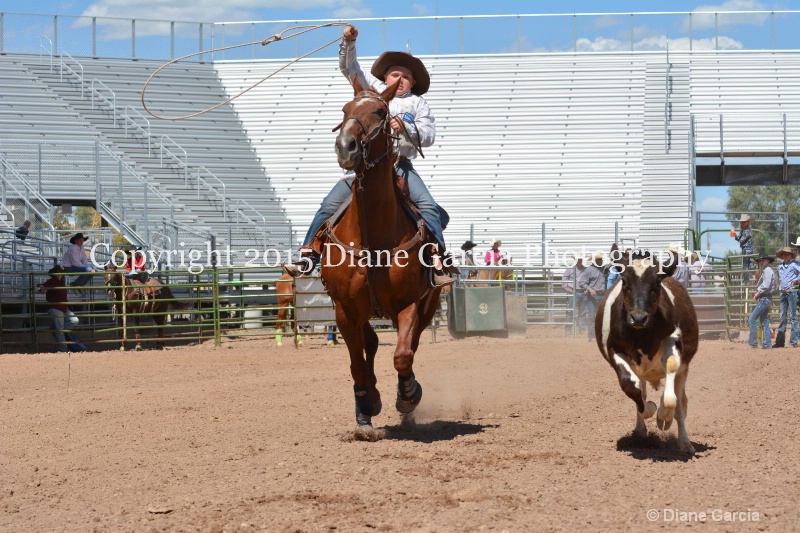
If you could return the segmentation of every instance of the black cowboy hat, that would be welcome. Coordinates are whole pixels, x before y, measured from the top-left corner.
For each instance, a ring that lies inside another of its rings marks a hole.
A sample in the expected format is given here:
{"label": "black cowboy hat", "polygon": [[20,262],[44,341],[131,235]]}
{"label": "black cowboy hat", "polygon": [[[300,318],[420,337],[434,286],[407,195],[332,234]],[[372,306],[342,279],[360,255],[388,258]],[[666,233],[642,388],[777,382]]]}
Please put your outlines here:
{"label": "black cowboy hat", "polygon": [[65,271],[62,267],[57,265],[49,270],[48,274],[52,276],[58,274],[63,274]]}
{"label": "black cowboy hat", "polygon": [[767,260],[771,263],[775,261],[775,258],[769,254],[763,253],[759,255],[758,260],[766,259]]}
{"label": "black cowboy hat", "polygon": [[468,240],[461,246],[461,250],[466,251],[468,251],[476,247],[477,245],[470,240]]}
{"label": "black cowboy hat", "polygon": [[70,239],[70,243],[73,244],[79,239],[81,239],[86,240],[86,236],[79,232],[74,236],[71,238]]}
{"label": "black cowboy hat", "polygon": [[376,60],[371,69],[371,74],[382,81],[385,81],[385,74],[387,69],[392,66],[398,65],[409,69],[414,76],[415,82],[411,92],[419,96],[425,94],[428,90],[430,86],[430,76],[422,61],[408,53],[396,51],[386,51]]}

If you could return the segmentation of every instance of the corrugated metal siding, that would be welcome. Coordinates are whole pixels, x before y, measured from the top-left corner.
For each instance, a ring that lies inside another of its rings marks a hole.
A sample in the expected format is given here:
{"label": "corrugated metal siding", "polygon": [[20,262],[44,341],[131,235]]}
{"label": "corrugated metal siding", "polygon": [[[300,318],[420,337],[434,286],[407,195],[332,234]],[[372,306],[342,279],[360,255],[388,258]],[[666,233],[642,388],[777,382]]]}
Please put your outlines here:
{"label": "corrugated metal siding", "polygon": [[[437,119],[437,144],[425,150],[427,158],[414,163],[436,199],[451,213],[452,221],[445,236],[453,249],[469,236],[470,224],[474,224],[476,242],[483,244],[497,236],[514,255],[538,264],[540,256],[528,253],[541,243],[543,224],[551,250],[563,251],[580,247],[607,249],[614,237],[614,222],[619,223],[619,236],[647,246],[659,246],[680,239],[691,218],[689,170],[687,137],[690,111],[800,110],[800,54],[737,53],[671,54],[668,73],[666,53],[590,55],[570,54],[423,58],[431,72],[433,84],[427,98]],[[341,120],[340,108],[353,95],[334,60],[317,60],[295,64],[233,103],[296,230],[305,229],[320,201],[340,175],[333,152],[334,133],[329,130]],[[216,67],[229,94],[236,93],[286,64],[282,61],[216,63]],[[373,58],[361,58],[362,65],[370,65]],[[671,142],[665,151],[665,130]]]}
{"label": "corrugated metal siding", "polygon": [[[636,233],[640,213],[645,62],[624,56],[567,56],[424,58],[433,78],[433,87],[426,96],[437,119],[437,141],[415,165],[437,200],[453,217],[445,235],[452,248],[470,237],[470,224],[474,224],[476,241],[482,243],[497,236],[516,257],[527,255],[526,244],[540,244],[542,222],[552,227],[547,234],[562,234],[571,248],[580,243],[607,248],[613,239],[614,221],[628,221],[629,232]],[[341,174],[333,153],[334,134],[329,130],[341,120],[340,107],[352,97],[352,90],[333,61],[315,61],[293,66],[234,103],[274,186],[284,198],[284,204],[295,227],[307,225],[322,198]],[[216,64],[229,93],[234,94],[281,66],[280,62]],[[372,58],[360,60],[366,66]]]}

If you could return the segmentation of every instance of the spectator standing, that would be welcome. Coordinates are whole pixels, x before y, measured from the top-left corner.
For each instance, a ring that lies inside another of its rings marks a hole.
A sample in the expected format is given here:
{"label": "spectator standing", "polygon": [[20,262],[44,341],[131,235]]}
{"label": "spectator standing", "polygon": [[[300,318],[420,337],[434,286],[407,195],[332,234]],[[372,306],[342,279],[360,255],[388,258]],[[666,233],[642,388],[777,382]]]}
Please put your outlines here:
{"label": "spectator standing", "polygon": [[778,267],[778,272],[780,296],[780,322],[774,347],[785,347],[785,334],[787,326],[787,318],[791,319],[791,330],[790,343],[792,347],[797,347],[798,338],[800,338],[800,332],[798,332],[797,305],[797,287],[800,282],[800,266],[794,261],[796,254],[787,246],[777,251],[776,255],[781,262]]}
{"label": "spectator standing", "polygon": [[798,237],[795,243],[791,244],[796,247],[796,252],[798,255],[795,260],[795,262],[800,264],[800,237]]}
{"label": "spectator standing", "polygon": [[[82,272],[85,273],[90,273],[94,272],[87,258],[84,248],[85,237],[82,233],[78,233],[70,239],[71,246],[67,249],[62,260],[62,265],[65,272],[70,273]],[[70,285],[72,287],[78,287],[86,285],[90,281],[91,276],[84,274],[77,277]],[[76,289],[77,294],[82,294],[81,289]]]}
{"label": "spectator standing", "polygon": [[755,308],[749,318],[749,326],[750,330],[748,347],[753,349],[758,347],[757,332],[757,321],[760,320],[763,334],[762,348],[767,349],[771,349],[771,334],[769,322],[769,313],[772,302],[772,296],[775,289],[775,274],[770,265],[774,260],[770,255],[762,254],[758,259],[759,265],[762,269],[758,284],[752,298],[758,302]]}
{"label": "spectator standing", "polygon": [[[477,246],[471,240],[467,240],[463,245],[462,243],[461,249],[464,253],[463,258],[465,266],[476,266],[474,259],[473,249]],[[467,272],[467,279],[471,279],[477,277],[477,270],[472,269]]]}
{"label": "spectator standing", "polygon": [[617,244],[613,243],[610,250],[610,260],[608,268],[608,273],[606,281],[606,289],[610,289],[621,275],[621,266],[616,266],[621,262],[622,257]]}
{"label": "spectator standing", "polygon": [[583,257],[579,254],[573,254],[574,266],[566,268],[562,276],[562,287],[569,295],[567,304],[566,319],[567,324],[565,328],[569,329],[573,320],[578,320],[577,324],[578,332],[581,333],[585,327],[585,319],[582,324],[580,310],[585,308],[585,299],[582,294],[578,293],[577,288],[578,281],[585,271],[585,267],[583,264]]}
{"label": "spectator standing", "polygon": [[24,223],[15,230],[15,237],[21,241],[25,241],[29,234],[30,228],[32,224],[30,220],[26,220]]}
{"label": "spectator standing", "polygon": [[[735,231],[732,227],[732,235],[739,243],[741,250],[741,255],[746,256],[754,253],[753,244],[751,224],[751,217],[746,214],[742,214],[739,221],[740,225],[740,231],[738,235],[735,234]],[[743,280],[744,284],[748,284],[750,280],[751,258],[747,257],[743,257],[742,261],[743,269]]]}
{"label": "spectator standing", "polygon": [[695,252],[692,252],[690,258],[690,271],[691,287],[699,292],[703,292],[706,285],[705,278],[706,273],[711,272],[712,267],[700,259],[700,255]]}
{"label": "spectator standing", "polygon": [[[83,351],[84,347],[79,342],[77,338],[68,331],[78,324],[78,319],[68,307],[67,290],[63,280],[64,268],[57,266],[47,271],[51,278],[46,282],[38,285],[38,290],[46,295],[46,299],[49,304],[48,314],[51,319],[51,327],[56,344],[56,348],[59,352],[76,351]],[[70,340],[70,347],[65,343]]]}
{"label": "spectator standing", "polygon": [[578,284],[578,290],[584,294],[585,298],[585,311],[586,317],[588,338],[590,342],[595,339],[595,315],[600,301],[605,293],[605,278],[602,268],[605,256],[603,252],[595,252],[592,257],[592,261],[586,268]]}
{"label": "spectator standing", "polygon": [[688,287],[690,274],[689,267],[685,261],[686,255],[685,249],[678,243],[672,243],[668,246],[668,250],[673,254],[673,262],[677,265],[675,270],[672,275],[672,277],[679,281],[684,287]]}
{"label": "spectator standing", "polygon": [[502,244],[501,239],[493,239],[491,249],[487,251],[484,257],[485,264],[488,266],[495,266],[499,264],[499,262],[502,257],[502,253],[499,249]]}

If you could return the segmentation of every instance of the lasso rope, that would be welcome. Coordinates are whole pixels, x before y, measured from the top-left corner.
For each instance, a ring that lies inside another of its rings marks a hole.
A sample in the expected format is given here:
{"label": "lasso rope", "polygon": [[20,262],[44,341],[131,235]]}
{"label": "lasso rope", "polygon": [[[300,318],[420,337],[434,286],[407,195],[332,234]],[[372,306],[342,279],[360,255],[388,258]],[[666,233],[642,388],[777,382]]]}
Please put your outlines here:
{"label": "lasso rope", "polygon": [[[160,71],[173,64],[194,56],[259,44],[263,46],[279,41],[298,37],[303,34],[323,27],[342,26],[350,26],[348,22],[333,22],[319,25],[304,25],[291,27],[262,40],[192,53],[170,61],[161,66],[149,76],[142,89],[141,99],[144,110],[155,118],[172,121],[183,120],[204,114],[227,104],[255,88],[276,74],[297,62],[341,40],[341,36],[289,62],[254,84],[222,102],[201,111],[181,116],[173,117],[160,116],[149,109],[145,101],[145,94],[149,84]],[[300,30],[288,35],[283,35],[293,30]]]}

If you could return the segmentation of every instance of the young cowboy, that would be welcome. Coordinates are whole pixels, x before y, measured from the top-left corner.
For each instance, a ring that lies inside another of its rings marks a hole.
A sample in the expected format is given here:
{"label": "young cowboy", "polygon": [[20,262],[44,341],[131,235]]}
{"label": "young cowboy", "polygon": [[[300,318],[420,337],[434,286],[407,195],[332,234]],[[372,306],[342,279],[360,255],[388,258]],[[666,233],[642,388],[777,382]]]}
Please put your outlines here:
{"label": "young cowboy", "polygon": [[775,274],[770,265],[774,260],[770,255],[762,254],[758,259],[762,272],[758,284],[752,298],[758,302],[749,319],[750,334],[749,335],[749,348],[757,348],[757,320],[761,320],[761,326],[763,333],[762,347],[765,349],[771,348],[771,334],[769,322],[769,313],[772,301],[772,295],[775,288]]}
{"label": "young cowboy", "polygon": [[[417,146],[422,148],[432,146],[435,136],[435,120],[423,96],[429,88],[430,78],[426,68],[420,60],[405,52],[384,52],[374,63],[369,74],[363,72],[356,59],[355,41],[359,32],[354,26],[348,26],[344,31],[344,38],[340,46],[339,59],[340,70],[352,84],[357,77],[363,87],[370,87],[380,92],[397,82],[398,86],[396,97],[389,102],[390,126],[399,139],[395,146],[399,158],[396,168],[397,173],[406,180],[410,196],[422,214],[426,227],[438,245],[438,251],[441,255],[445,249],[439,210],[429,191],[411,164],[417,155]],[[349,179],[340,180],[322,202],[304,239],[301,260],[291,265],[283,265],[284,272],[294,276],[310,273],[321,258],[307,247],[323,224],[351,194],[352,174]],[[434,281],[439,287],[454,282],[453,278],[442,269],[440,255],[434,255],[435,276]]]}
{"label": "young cowboy", "polygon": [[799,338],[797,312],[797,287],[800,282],[800,266],[794,260],[796,255],[788,246],[778,250],[776,254],[781,263],[778,267],[778,271],[780,295],[780,320],[775,347],[783,347],[785,343],[785,333],[787,326],[787,315],[791,320],[791,329],[790,344],[795,348]]}

